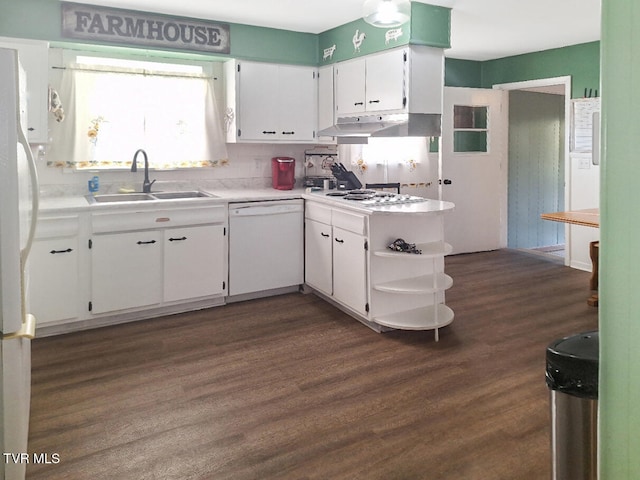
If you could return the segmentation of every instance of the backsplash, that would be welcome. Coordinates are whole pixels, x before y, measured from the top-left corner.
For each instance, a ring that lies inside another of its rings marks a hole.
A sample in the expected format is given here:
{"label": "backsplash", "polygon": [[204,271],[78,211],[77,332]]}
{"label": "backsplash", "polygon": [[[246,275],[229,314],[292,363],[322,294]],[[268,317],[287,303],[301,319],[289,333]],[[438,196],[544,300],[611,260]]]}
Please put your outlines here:
{"label": "backsplash", "polygon": [[339,159],[348,170],[352,170],[364,186],[368,183],[401,183],[401,193],[430,198],[438,198],[438,154],[428,152],[429,139],[422,137],[405,137],[401,138],[370,138],[367,145],[340,145],[338,151]]}
{"label": "backsplash", "polygon": [[[355,173],[362,183],[400,182],[402,193],[433,198],[438,198],[437,177],[437,154],[428,153],[427,144],[424,138],[402,138],[398,139],[371,139],[370,145],[342,145],[338,147],[338,160]],[[305,152],[313,145],[233,144],[228,144],[229,165],[208,168],[160,171],[150,170],[150,180],[156,179],[153,190],[200,189],[212,191],[222,189],[271,188],[271,157],[288,156],[296,159],[296,187],[303,187]],[[46,167],[46,150],[34,146],[34,155],[37,160],[41,197],[51,197],[84,195],[88,193],[87,182],[96,174],[100,179],[100,193],[115,193],[121,188],[141,190],[143,175],[140,167],[136,173],[128,171],[99,171],[95,170],[75,171]]]}
{"label": "backsplash", "polygon": [[[296,159],[296,187],[301,187],[304,174],[304,152],[311,145],[234,144],[227,144],[229,159],[228,165],[208,168],[161,171],[150,170],[150,180],[156,179],[153,189],[157,191],[161,190],[188,189],[200,188],[213,191],[221,189],[264,188],[271,187],[271,157],[288,156]],[[40,193],[43,197],[83,195],[88,193],[87,182],[96,174],[100,180],[100,193],[115,193],[121,188],[141,189],[143,174],[140,167],[136,173],[128,171],[99,171],[95,170],[71,171],[46,166],[46,150],[35,147],[34,152],[37,161],[40,184]]]}

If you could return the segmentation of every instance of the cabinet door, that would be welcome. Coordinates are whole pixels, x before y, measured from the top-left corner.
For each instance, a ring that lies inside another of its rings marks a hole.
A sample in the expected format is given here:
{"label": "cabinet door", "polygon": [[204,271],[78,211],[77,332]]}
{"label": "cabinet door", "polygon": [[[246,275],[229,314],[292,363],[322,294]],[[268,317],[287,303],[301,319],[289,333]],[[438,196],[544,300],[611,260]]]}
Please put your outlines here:
{"label": "cabinet door", "polygon": [[223,293],[225,289],[224,278],[224,228],[221,224],[168,229],[164,231],[164,301],[168,302],[215,295]]}
{"label": "cabinet door", "polygon": [[65,236],[65,237],[36,240],[33,244],[29,258],[30,265],[28,287],[29,291],[30,311],[37,318],[38,326],[57,321],[77,318],[80,306],[79,285],[78,240],[77,236]]}
{"label": "cabinet door", "polygon": [[131,308],[148,306],[161,303],[162,297],[162,231],[142,231],[112,234],[95,235],[92,240],[92,310],[94,314]]}
{"label": "cabinet door", "polygon": [[29,143],[48,143],[48,127],[47,123],[48,105],[48,43],[43,41],[13,39],[2,37],[0,41],[0,47],[18,50],[19,60],[26,73],[27,91],[27,135]]}
{"label": "cabinet door", "polygon": [[278,138],[284,141],[314,141],[317,122],[317,86],[314,68],[294,66],[279,66],[279,94],[278,107],[279,119]]}
{"label": "cabinet door", "polygon": [[402,110],[406,104],[405,79],[405,51],[393,51],[369,57],[366,60],[366,111],[374,111]]}
{"label": "cabinet door", "polygon": [[306,218],[305,229],[305,283],[330,296],[333,292],[332,265],[332,226],[312,220]]}
{"label": "cabinet door", "polygon": [[347,116],[351,114],[357,114],[365,112],[365,92],[364,88],[365,82],[365,59],[359,59],[342,63],[335,67],[335,104],[337,116]]}
{"label": "cabinet door", "polygon": [[366,257],[365,240],[363,236],[333,226],[333,284],[334,298],[362,315],[366,316],[367,292]]}
{"label": "cabinet door", "polygon": [[334,83],[333,66],[330,65],[319,68],[318,73],[318,130],[328,128],[334,125]]}
{"label": "cabinet door", "polygon": [[279,96],[278,75],[278,65],[263,63],[244,62],[239,64],[241,72],[237,72],[239,85],[238,128],[240,132],[239,140],[251,140],[272,141],[278,137],[278,100]]}

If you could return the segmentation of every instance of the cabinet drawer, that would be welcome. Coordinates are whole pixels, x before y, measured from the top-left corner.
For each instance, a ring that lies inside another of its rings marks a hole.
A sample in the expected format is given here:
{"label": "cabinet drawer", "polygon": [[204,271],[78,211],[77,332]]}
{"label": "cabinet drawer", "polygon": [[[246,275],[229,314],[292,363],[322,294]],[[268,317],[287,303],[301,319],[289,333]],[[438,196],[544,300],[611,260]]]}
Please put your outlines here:
{"label": "cabinet drawer", "polygon": [[367,231],[366,224],[366,216],[356,214],[340,210],[334,209],[332,213],[332,225],[339,228],[361,235],[366,235]]}
{"label": "cabinet drawer", "polygon": [[78,235],[79,225],[79,217],[76,215],[69,215],[71,216],[48,217],[40,217],[37,222],[36,229],[36,238],[40,239],[58,237]]}
{"label": "cabinet drawer", "polygon": [[313,220],[330,225],[332,217],[332,209],[314,202],[307,201],[305,205],[305,217],[309,219]]}
{"label": "cabinet drawer", "polygon": [[159,228],[189,225],[224,223],[226,216],[226,208],[222,206],[207,206],[178,209],[139,211],[123,211],[92,214],[92,232],[101,233]]}

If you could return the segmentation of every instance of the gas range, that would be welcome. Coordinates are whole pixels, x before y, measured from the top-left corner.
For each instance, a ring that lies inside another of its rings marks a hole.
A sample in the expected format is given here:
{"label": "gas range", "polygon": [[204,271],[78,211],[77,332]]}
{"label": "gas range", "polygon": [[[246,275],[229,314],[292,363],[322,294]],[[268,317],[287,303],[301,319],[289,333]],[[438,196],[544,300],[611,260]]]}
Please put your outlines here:
{"label": "gas range", "polygon": [[398,194],[389,192],[361,189],[363,190],[356,190],[329,192],[326,196],[337,197],[343,200],[352,201],[356,202],[360,205],[371,208],[380,207],[391,205],[399,205],[404,204],[426,202],[426,198],[404,194]]}

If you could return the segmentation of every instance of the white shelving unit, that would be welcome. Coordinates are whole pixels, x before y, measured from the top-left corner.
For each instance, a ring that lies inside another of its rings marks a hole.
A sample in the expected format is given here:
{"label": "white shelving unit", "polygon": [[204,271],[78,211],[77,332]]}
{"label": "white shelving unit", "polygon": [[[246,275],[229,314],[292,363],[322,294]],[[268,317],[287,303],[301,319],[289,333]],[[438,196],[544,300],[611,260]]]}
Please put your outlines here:
{"label": "white shelving unit", "polygon": [[374,322],[390,328],[410,330],[435,330],[435,341],[439,340],[438,329],[450,324],[453,320],[454,314],[453,310],[444,304],[438,301],[438,294],[450,288],[453,283],[452,278],[439,270],[437,264],[443,257],[452,251],[451,245],[441,241],[415,245],[423,254],[416,254],[386,250],[377,250],[373,252],[374,256],[391,259],[402,269],[402,262],[431,262],[431,272],[427,274],[407,277],[373,284],[372,288],[378,291],[398,295],[426,295],[432,297],[425,306],[374,316]]}

